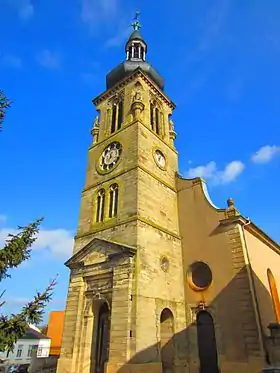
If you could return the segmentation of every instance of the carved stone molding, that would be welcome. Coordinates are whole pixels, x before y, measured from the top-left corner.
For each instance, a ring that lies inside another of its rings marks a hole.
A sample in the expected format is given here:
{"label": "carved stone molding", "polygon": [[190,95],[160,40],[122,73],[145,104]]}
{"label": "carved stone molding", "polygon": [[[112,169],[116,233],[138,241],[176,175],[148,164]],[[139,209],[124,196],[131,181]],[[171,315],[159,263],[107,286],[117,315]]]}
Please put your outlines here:
{"label": "carved stone molding", "polygon": [[115,93],[108,101],[108,103],[113,104],[118,102],[124,99],[124,90],[122,90],[120,91]]}

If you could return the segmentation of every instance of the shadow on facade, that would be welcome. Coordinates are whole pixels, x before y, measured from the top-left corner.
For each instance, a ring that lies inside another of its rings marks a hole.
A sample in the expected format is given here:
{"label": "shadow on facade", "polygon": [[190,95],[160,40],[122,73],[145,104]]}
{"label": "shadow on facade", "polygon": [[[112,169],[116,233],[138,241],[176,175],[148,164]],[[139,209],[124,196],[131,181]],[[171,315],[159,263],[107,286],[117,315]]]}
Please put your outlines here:
{"label": "shadow on facade", "polygon": [[[254,358],[259,358],[259,366],[256,366],[256,373],[269,361],[269,353],[266,347],[267,331],[265,330],[270,322],[274,322],[275,317],[270,294],[250,267],[243,267],[232,280],[215,298],[210,304],[199,304],[191,310],[187,310],[188,318],[191,322],[187,328],[179,333],[174,334],[174,325],[176,325],[176,317],[169,308],[162,310],[160,321],[160,342],[150,346],[133,356],[128,362],[118,369],[118,373],[125,373],[131,370],[127,365],[134,364],[152,364],[154,367],[153,371],[161,371],[161,365],[163,372],[183,371],[188,372],[215,373],[219,372],[223,364],[238,363],[247,363]],[[258,300],[258,304],[252,300],[251,287]],[[253,280],[250,285],[248,270]],[[132,369],[138,371],[137,366]],[[259,334],[261,330],[261,341]]]}

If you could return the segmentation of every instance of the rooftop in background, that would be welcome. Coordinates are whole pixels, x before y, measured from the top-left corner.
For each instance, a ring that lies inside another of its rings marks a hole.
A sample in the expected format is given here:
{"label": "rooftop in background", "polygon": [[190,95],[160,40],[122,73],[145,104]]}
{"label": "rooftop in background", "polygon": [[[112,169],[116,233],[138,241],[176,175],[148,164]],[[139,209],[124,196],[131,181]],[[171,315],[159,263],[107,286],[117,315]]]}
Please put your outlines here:
{"label": "rooftop in background", "polygon": [[60,355],[60,352],[62,340],[63,327],[64,323],[64,318],[65,312],[63,311],[54,311],[50,312],[49,320],[47,332],[47,335],[51,340],[50,356],[56,356]]}
{"label": "rooftop in background", "polygon": [[49,339],[49,337],[43,334],[39,331],[38,332],[37,328],[35,329],[34,330],[32,326],[29,326],[27,329],[25,334],[20,339],[24,340],[29,339],[36,339],[40,340],[41,339]]}

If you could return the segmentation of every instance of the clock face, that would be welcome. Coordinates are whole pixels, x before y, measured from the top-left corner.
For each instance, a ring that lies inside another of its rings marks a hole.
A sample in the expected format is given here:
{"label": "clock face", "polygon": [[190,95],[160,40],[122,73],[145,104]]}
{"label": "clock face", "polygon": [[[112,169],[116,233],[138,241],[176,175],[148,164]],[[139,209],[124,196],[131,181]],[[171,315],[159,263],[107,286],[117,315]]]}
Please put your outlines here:
{"label": "clock face", "polygon": [[113,142],[105,148],[100,158],[100,165],[99,163],[100,168],[104,171],[108,171],[112,169],[117,163],[119,161],[122,150],[122,145],[118,142]]}
{"label": "clock face", "polygon": [[156,150],[155,153],[155,158],[157,163],[161,168],[165,168],[166,164],[166,160],[164,155],[163,154],[160,150]]}

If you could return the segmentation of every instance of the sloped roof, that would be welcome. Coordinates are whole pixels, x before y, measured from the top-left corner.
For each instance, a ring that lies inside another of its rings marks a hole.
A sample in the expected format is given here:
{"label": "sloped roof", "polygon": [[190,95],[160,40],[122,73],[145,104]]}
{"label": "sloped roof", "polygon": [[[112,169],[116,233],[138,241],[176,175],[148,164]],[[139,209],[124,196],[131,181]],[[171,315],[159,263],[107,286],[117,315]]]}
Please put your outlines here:
{"label": "sloped roof", "polygon": [[43,339],[50,339],[49,337],[36,330],[35,330],[30,327],[28,327],[24,336],[19,339],[25,339],[23,340],[30,339],[38,339],[36,340]]}

